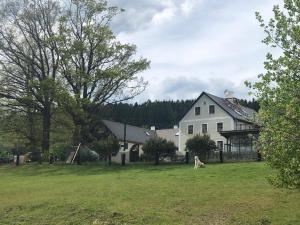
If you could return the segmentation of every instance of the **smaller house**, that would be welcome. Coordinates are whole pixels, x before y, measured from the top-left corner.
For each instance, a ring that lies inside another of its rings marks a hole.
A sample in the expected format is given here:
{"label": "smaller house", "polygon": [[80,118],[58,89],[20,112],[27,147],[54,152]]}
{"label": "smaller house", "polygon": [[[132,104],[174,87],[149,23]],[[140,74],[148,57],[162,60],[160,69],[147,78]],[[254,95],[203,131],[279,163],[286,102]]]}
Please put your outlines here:
{"label": "smaller house", "polygon": [[131,162],[135,162],[139,161],[139,159],[143,152],[142,147],[145,142],[151,138],[157,137],[156,132],[152,130],[131,125],[107,120],[102,120],[103,124],[107,132],[119,141],[120,146],[120,150],[117,154],[112,156],[112,161],[120,163],[122,160],[122,154],[125,154],[125,163]]}
{"label": "smaller house", "polygon": [[179,130],[178,126],[174,126],[174,128],[172,129],[166,129],[156,130],[156,133],[158,137],[165,139],[168,141],[170,141],[174,143],[177,148],[179,148]]}

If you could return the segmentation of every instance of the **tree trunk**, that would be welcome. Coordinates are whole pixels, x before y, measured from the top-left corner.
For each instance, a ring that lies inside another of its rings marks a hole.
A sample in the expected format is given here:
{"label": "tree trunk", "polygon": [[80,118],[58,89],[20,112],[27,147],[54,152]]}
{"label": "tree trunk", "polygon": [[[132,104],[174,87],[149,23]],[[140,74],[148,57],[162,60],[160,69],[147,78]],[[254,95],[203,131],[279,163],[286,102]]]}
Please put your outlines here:
{"label": "tree trunk", "polygon": [[28,122],[28,138],[30,145],[30,151],[35,152],[36,152],[38,148],[37,147],[37,139],[36,135],[35,128],[34,114],[31,109],[28,108],[27,112]]}
{"label": "tree trunk", "polygon": [[190,152],[186,151],[185,160],[186,164],[189,164],[189,153]]}
{"label": "tree trunk", "polygon": [[42,152],[44,155],[48,155],[49,151],[50,141],[50,135],[51,117],[51,109],[50,104],[44,108],[43,113],[43,129],[42,134],[43,132],[42,139]]}
{"label": "tree trunk", "polygon": [[111,153],[109,153],[108,156],[108,164],[110,167],[112,162],[111,159]]}
{"label": "tree trunk", "polygon": [[157,151],[155,155],[155,165],[158,165],[159,163],[159,152]]}

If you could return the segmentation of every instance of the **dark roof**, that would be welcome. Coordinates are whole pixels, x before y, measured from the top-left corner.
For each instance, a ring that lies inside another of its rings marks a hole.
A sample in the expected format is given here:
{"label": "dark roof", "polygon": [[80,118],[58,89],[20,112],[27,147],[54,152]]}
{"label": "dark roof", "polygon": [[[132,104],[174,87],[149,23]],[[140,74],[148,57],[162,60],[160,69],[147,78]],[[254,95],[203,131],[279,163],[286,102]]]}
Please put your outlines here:
{"label": "dark roof", "polygon": [[[135,143],[144,144],[148,139],[156,137],[156,135],[155,131],[139,127],[126,124],[126,141]],[[106,120],[102,120],[102,121],[105,126],[118,140],[122,141],[124,138],[124,123],[122,123]]]}
{"label": "dark roof", "polygon": [[195,101],[192,105],[191,108],[195,105],[198,100],[204,95],[208,96],[211,100],[212,100],[220,107],[230,115],[234,119],[249,123],[253,123],[254,122],[250,119],[253,117],[253,113],[256,113],[255,110],[251,109],[250,108],[234,104],[224,98],[219,97],[208,93],[206,92],[202,92],[201,94]]}
{"label": "dark roof", "polygon": [[220,106],[223,109],[235,119],[240,120],[246,122],[251,122],[250,120],[250,116],[248,113],[255,111],[247,107],[242,107],[232,103],[224,98],[218,97],[208,93],[204,92],[204,93]]}
{"label": "dark roof", "polygon": [[232,136],[239,135],[252,134],[256,135],[254,134],[259,134],[260,130],[258,127],[254,128],[241,130],[236,130],[220,131],[219,133],[226,138],[228,138]]}

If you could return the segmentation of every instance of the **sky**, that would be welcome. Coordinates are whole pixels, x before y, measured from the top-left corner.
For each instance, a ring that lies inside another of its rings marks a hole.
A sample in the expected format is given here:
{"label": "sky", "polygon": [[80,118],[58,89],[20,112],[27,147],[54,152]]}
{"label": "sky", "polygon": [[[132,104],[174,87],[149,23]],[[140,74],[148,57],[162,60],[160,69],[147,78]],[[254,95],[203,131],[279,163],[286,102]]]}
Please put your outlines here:
{"label": "sky", "polygon": [[259,11],[266,20],[272,16],[272,9],[274,4],[280,4],[282,0],[253,0],[249,1],[243,0],[110,0],[109,4],[118,6],[126,10],[112,21],[112,28],[120,41],[124,43],[131,43],[137,45],[137,57],[144,57],[151,61],[151,68],[139,74],[149,83],[147,88],[142,94],[135,98],[132,102],[143,102],[147,100],[170,100],[193,99],[200,95],[203,90],[223,98],[225,89],[232,90],[236,98],[253,98],[248,95],[249,90],[244,84],[244,80],[255,81],[260,73],[264,72],[263,64],[266,53],[273,50],[260,41],[266,36],[255,17],[255,12]]}

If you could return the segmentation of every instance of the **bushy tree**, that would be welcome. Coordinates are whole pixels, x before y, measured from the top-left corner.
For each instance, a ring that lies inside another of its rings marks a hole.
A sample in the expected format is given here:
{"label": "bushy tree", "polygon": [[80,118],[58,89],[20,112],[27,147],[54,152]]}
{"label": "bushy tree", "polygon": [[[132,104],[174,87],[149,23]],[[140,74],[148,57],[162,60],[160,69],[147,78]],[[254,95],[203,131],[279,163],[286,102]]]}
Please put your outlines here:
{"label": "bushy tree", "polygon": [[272,47],[279,48],[281,53],[280,57],[274,57],[271,53],[267,54],[265,63],[264,64],[266,73],[259,75],[259,81],[253,84],[247,83],[252,88],[254,93],[257,97],[260,105],[260,116],[263,121],[263,126],[259,138],[261,150],[269,164],[277,170],[277,176],[272,180],[274,184],[282,186],[300,188],[300,92],[300,21],[300,5],[298,0],[284,0],[284,10],[277,6],[273,7],[274,17],[266,24],[259,13],[257,13],[257,18],[266,33],[266,37],[263,42]]}
{"label": "bushy tree", "polygon": [[111,165],[111,158],[112,154],[116,154],[119,151],[120,147],[118,140],[114,138],[110,137],[107,137],[109,138],[99,140],[94,142],[93,145],[93,149],[101,156],[103,156],[107,158],[108,160],[108,164]]}
{"label": "bushy tree", "polygon": [[75,125],[75,131],[74,138],[77,142],[86,143],[92,142],[94,138],[93,131],[98,129],[101,124],[101,120],[99,120],[99,114],[96,113],[99,106],[109,103],[115,103],[124,101],[133,98],[142,92],[148,84],[137,74],[145,70],[149,67],[149,61],[143,58],[135,58],[136,49],[135,45],[123,43],[119,42],[109,26],[112,19],[123,10],[116,7],[112,7],[104,0],[66,0],[67,5],[61,14],[59,22],[59,31],[57,36],[59,52],[61,59],[59,68],[67,90],[71,99],[61,102],[66,108],[72,117]]}
{"label": "bushy tree", "polygon": [[155,165],[159,164],[159,158],[162,157],[166,157],[170,156],[171,157],[175,155],[177,147],[176,147],[174,143],[165,139],[161,138],[151,138],[144,144],[142,148],[143,152],[143,157],[148,160],[155,160]]}
{"label": "bushy tree", "polygon": [[210,139],[210,136],[208,135],[202,135],[204,136],[199,135],[195,135],[195,136],[191,138],[186,141],[186,149],[192,153],[192,155],[197,155],[200,159],[201,160],[205,161],[212,150],[216,149],[216,145],[214,141]]}

